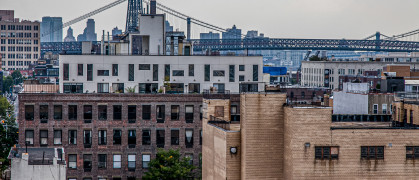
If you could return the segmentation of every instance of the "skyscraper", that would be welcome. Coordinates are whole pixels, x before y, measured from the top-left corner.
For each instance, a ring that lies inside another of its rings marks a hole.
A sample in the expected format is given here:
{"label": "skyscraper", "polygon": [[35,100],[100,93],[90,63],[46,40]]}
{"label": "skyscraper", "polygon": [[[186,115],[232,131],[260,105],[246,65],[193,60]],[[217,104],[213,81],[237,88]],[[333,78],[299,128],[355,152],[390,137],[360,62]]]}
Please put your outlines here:
{"label": "skyscraper", "polygon": [[62,26],[63,25],[62,21],[62,17],[44,17],[42,18],[41,27],[41,42],[61,42],[63,41],[63,37]]}
{"label": "skyscraper", "polygon": [[95,23],[94,19],[88,19],[87,23],[87,27],[84,29],[83,34],[78,35],[77,40],[78,41],[97,41],[97,34],[95,32]]}
{"label": "skyscraper", "polygon": [[227,29],[227,31],[222,33],[222,39],[241,39],[241,31],[242,31],[241,29],[237,29],[235,25],[230,29]]}
{"label": "skyscraper", "polygon": [[67,31],[67,35],[64,40],[64,42],[71,42],[76,41],[75,37],[73,35],[73,30],[70,26]]}

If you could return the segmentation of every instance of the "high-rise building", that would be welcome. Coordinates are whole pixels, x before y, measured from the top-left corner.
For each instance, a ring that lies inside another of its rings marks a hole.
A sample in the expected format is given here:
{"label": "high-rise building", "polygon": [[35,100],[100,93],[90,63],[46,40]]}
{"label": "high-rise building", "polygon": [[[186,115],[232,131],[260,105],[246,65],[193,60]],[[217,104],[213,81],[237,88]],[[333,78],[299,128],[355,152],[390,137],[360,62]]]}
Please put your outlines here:
{"label": "high-rise building", "polygon": [[73,30],[70,26],[67,31],[67,35],[64,40],[64,42],[72,42],[76,41],[75,37],[73,35]]}
{"label": "high-rise building", "polygon": [[41,27],[41,42],[62,42],[63,38],[63,33],[62,28],[63,24],[62,21],[62,17],[44,17],[42,18]]}
{"label": "high-rise building", "polygon": [[[0,11],[0,17],[1,15],[3,20],[0,21],[0,52],[2,59],[2,70],[22,70],[28,68],[30,64],[34,63],[38,58],[40,54],[40,23],[36,21],[20,21],[17,17],[16,20],[13,16],[13,12]],[[4,16],[1,14],[6,14]]]}
{"label": "high-rise building", "polygon": [[214,33],[210,31],[209,33],[200,33],[200,37],[201,41],[203,39],[220,39],[220,34],[218,33]]}
{"label": "high-rise building", "polygon": [[84,29],[83,34],[78,35],[77,40],[78,41],[97,41],[97,34],[95,32],[95,21],[92,19],[88,19],[86,28]]}
{"label": "high-rise building", "polygon": [[238,28],[234,25],[231,29],[227,29],[225,33],[224,31],[222,34],[222,39],[241,39],[241,34],[242,30],[240,29],[236,29]]}
{"label": "high-rise building", "polygon": [[112,36],[116,36],[122,34],[122,30],[120,29],[117,28],[119,27],[116,27],[112,29]]}

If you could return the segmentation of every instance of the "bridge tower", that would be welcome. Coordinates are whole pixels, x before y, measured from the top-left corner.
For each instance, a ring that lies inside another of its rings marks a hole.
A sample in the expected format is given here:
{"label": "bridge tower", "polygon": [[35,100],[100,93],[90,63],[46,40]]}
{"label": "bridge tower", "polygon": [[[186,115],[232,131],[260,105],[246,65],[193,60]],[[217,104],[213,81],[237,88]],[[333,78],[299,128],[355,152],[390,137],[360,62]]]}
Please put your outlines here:
{"label": "bridge tower", "polygon": [[128,0],[128,5],[126,23],[126,27],[125,31],[126,33],[133,32],[138,32],[139,30],[139,19],[138,19],[143,10],[143,5],[142,0]]}
{"label": "bridge tower", "polygon": [[376,49],[380,49],[382,47],[380,46],[381,44],[380,38],[381,34],[378,30],[376,33]]}

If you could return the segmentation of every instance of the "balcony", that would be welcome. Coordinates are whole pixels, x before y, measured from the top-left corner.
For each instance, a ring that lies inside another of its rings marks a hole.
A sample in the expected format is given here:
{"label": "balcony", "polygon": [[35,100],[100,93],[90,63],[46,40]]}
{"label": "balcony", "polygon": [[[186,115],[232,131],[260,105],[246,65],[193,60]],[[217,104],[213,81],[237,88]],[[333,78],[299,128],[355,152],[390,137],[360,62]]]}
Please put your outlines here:
{"label": "balcony", "polygon": [[219,91],[211,91],[207,89],[204,89],[203,96],[204,99],[230,99],[230,92],[229,90]]}

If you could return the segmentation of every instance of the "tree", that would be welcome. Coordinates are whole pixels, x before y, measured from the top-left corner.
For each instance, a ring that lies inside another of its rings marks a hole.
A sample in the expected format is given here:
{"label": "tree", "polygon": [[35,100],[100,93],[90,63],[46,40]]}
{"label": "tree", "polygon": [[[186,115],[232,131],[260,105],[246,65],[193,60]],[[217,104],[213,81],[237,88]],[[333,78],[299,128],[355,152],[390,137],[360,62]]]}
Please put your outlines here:
{"label": "tree", "polygon": [[19,84],[23,82],[23,77],[19,70],[15,70],[17,71],[14,71],[11,75],[14,81],[15,86],[16,85]]}
{"label": "tree", "polygon": [[186,157],[182,158],[179,150],[175,150],[171,149],[167,151],[163,149],[159,149],[157,153],[156,158],[150,161],[149,166],[149,171],[144,174],[143,179],[146,180],[156,180],[154,179],[163,180],[181,180],[194,177],[193,169],[197,168],[189,163],[190,159]]}
{"label": "tree", "polygon": [[0,162],[2,162],[3,166],[0,166],[0,172],[1,172],[7,168],[9,164],[7,158],[11,148],[13,146],[18,143],[18,130],[13,112],[13,106],[9,104],[6,98],[2,97],[0,97]]}
{"label": "tree", "polygon": [[1,92],[8,92],[10,91],[10,87],[14,86],[13,85],[13,78],[10,76],[4,76],[3,79],[3,91]]}

